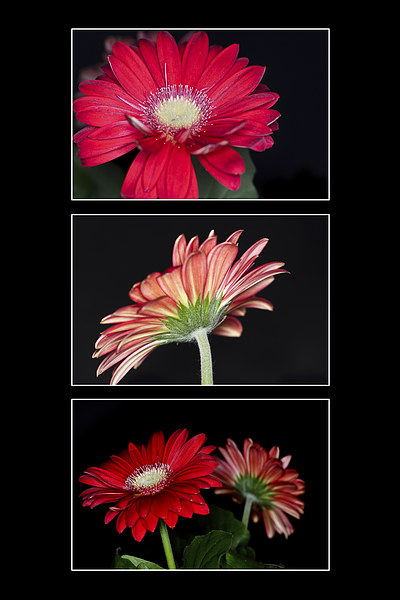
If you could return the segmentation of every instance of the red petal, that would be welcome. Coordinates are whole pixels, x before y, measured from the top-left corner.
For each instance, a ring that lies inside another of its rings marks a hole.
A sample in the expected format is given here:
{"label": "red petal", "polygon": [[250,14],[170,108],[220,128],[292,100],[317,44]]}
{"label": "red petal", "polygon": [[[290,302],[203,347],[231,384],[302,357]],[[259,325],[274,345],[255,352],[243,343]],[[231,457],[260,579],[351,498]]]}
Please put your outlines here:
{"label": "red petal", "polygon": [[262,78],[266,67],[254,66],[252,67],[248,67],[236,73],[222,81],[217,87],[211,90],[210,98],[213,102],[217,101],[218,105],[226,102],[233,98],[239,98],[252,92]]}
{"label": "red petal", "polygon": [[131,530],[133,536],[136,541],[140,542],[143,538],[146,532],[146,531],[145,527],[144,527],[141,519],[139,519]]}
{"label": "red petal", "polygon": [[174,512],[170,511],[167,516],[167,517],[163,519],[166,524],[167,525],[171,528],[174,528],[177,522],[178,518],[178,514]]}
{"label": "red petal", "polygon": [[163,461],[165,463],[169,463],[172,459],[174,455],[180,448],[186,440],[188,436],[188,429],[181,429],[183,430],[178,430],[172,434],[166,444],[164,452]]}
{"label": "red petal", "polygon": [[220,150],[208,154],[204,156],[199,156],[199,160],[204,159],[214,168],[227,173],[237,175],[244,173],[245,167],[244,161],[240,155],[233,149],[228,147],[225,147]]}
{"label": "red petal", "polygon": [[147,66],[149,71],[153,78],[158,88],[165,86],[164,76],[160,68],[158,57],[155,44],[149,40],[141,39],[139,42],[139,48],[143,58]]}
{"label": "red petal", "polygon": [[208,50],[209,46],[208,37],[204,32],[199,32],[192,37],[187,44],[182,59],[182,77],[181,82],[183,85],[196,86],[197,82],[203,71],[208,55]]}
{"label": "red petal", "polygon": [[239,49],[239,44],[232,44],[217,54],[209,63],[204,70],[204,71],[197,83],[197,89],[206,89],[207,93],[209,93],[210,89],[220,81],[225,76],[236,60]]}
{"label": "red petal", "polygon": [[148,444],[147,449],[147,456],[150,463],[161,462],[162,457],[164,449],[164,434],[160,431],[153,434]]}
{"label": "red petal", "polygon": [[204,443],[206,438],[205,434],[198,434],[186,442],[182,447],[179,453],[176,453],[172,460],[169,463],[171,467],[179,468],[184,465],[188,463],[194,456],[198,451]]}
{"label": "red petal", "polygon": [[166,168],[164,168],[163,177],[160,177],[158,186],[159,197],[168,199],[177,198],[181,199],[186,197],[191,181],[191,172],[192,168],[190,155],[185,150],[177,145],[174,145],[171,150]]}
{"label": "red petal", "polygon": [[152,504],[151,497],[149,496],[141,496],[136,502],[136,509],[138,514],[141,518],[145,518],[148,514]]}
{"label": "red petal", "polygon": [[140,55],[127,45],[121,42],[116,42],[113,46],[113,55],[125,63],[134,74],[136,78],[140,80],[140,83],[143,90],[148,93],[157,91],[157,87],[152,76],[150,74],[145,63],[142,59]]}
{"label": "red petal", "polygon": [[109,56],[108,60],[115,76],[118,80],[120,84],[128,94],[132,96],[135,100],[141,102],[144,98],[146,93],[146,89],[134,71],[121,60],[114,56]]}
{"label": "red petal", "polygon": [[123,184],[121,191],[121,196],[124,198],[135,198],[135,192],[138,181],[141,176],[147,160],[149,155],[143,152],[139,152],[133,161],[128,171]]}
{"label": "red petal", "polygon": [[92,150],[90,152],[86,149],[83,150],[79,149],[77,155],[81,159],[83,167],[90,167],[99,165],[110,161],[130,151],[136,147],[136,142],[132,142],[130,143],[121,145],[111,150],[101,152],[97,151],[97,153]]}
{"label": "red petal", "polygon": [[170,85],[178,85],[181,81],[181,62],[178,47],[172,35],[168,32],[161,31],[157,37],[157,50],[161,71],[163,74],[165,81],[165,86]]}
{"label": "red petal", "polygon": [[143,188],[148,191],[152,189],[156,185],[158,180],[166,166],[171,148],[171,144],[164,144],[159,152],[155,152],[150,154],[143,170],[142,178]]}
{"label": "red petal", "polygon": [[151,512],[156,516],[163,519],[167,517],[169,512],[168,497],[163,494],[164,493],[159,493],[152,496],[152,503]]}

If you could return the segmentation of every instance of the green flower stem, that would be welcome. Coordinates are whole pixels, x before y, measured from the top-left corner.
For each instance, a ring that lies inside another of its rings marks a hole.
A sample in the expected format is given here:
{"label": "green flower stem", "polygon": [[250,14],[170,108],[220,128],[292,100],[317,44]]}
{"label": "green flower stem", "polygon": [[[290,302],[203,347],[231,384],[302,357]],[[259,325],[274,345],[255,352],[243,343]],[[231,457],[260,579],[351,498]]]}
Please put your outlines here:
{"label": "green flower stem", "polygon": [[169,569],[176,569],[174,558],[168,532],[167,527],[164,521],[161,518],[159,521],[159,525],[162,541],[167,562]]}
{"label": "green flower stem", "polygon": [[212,358],[210,346],[208,338],[207,329],[201,328],[196,330],[193,334],[198,344],[200,353],[201,369],[201,385],[213,385],[213,379]]}
{"label": "green flower stem", "polygon": [[252,495],[246,495],[246,498],[244,510],[242,519],[242,523],[248,528],[248,523],[251,509],[252,505],[254,499]]}

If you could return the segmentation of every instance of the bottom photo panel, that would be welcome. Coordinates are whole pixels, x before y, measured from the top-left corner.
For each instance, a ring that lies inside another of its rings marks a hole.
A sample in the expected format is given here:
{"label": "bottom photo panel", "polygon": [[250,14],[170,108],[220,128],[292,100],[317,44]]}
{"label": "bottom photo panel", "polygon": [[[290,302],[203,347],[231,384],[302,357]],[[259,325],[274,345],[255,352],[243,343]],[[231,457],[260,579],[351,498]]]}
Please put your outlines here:
{"label": "bottom photo panel", "polygon": [[73,399],[71,403],[71,441],[72,445],[71,494],[71,570],[78,570],[272,570],[281,572],[297,570],[330,570],[329,451],[329,399],[113,399]]}

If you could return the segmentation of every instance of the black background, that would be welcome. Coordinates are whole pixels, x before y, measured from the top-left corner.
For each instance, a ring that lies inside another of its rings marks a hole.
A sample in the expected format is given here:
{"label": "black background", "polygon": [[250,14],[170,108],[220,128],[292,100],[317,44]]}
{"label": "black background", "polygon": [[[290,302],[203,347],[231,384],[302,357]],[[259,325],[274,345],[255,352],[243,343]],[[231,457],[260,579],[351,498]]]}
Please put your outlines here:
{"label": "black background", "polygon": [[[178,428],[188,427],[190,438],[200,432],[207,435],[207,445],[224,446],[228,437],[232,438],[242,450],[244,438],[249,437],[269,450],[274,445],[280,446],[281,456],[292,455],[290,467],[296,469],[306,485],[305,495],[301,496],[305,503],[305,511],[299,520],[290,518],[296,531],[287,539],[277,533],[271,541],[266,536],[263,523],[250,523],[250,546],[254,548],[258,560],[272,564],[282,563],[286,569],[327,569],[328,493],[328,401],[320,399],[273,400],[229,399],[199,399],[195,399],[133,400],[73,400],[73,407],[73,526],[73,569],[110,569],[116,548],[121,548],[121,554],[129,554],[166,565],[159,532],[147,533],[140,543],[134,540],[128,528],[120,535],[116,530],[114,520],[106,526],[103,520],[108,507],[104,505],[91,509],[83,507],[78,493],[88,487],[78,482],[79,476],[90,466],[98,466],[112,454],[118,454],[131,443],[146,444],[153,431],[162,430],[166,439]],[[215,496],[212,490],[204,490],[203,495],[208,505],[213,504],[232,511],[236,518],[242,519],[243,507],[232,502],[230,497]],[[192,520],[180,518],[174,531],[178,534],[193,526]]]}
{"label": "black background", "polygon": [[[266,71],[262,80],[272,91],[278,93],[280,98],[273,108],[280,112],[279,130],[273,134],[275,142],[273,148],[260,153],[250,152],[257,169],[254,181],[261,198],[302,199],[328,199],[328,32],[325,28],[314,29],[270,30],[206,30],[211,44],[225,46],[239,42],[239,57],[247,57],[250,65],[266,66]],[[74,30],[73,35],[73,60],[74,92],[78,91],[78,75],[82,68],[104,62],[104,40],[111,35],[135,37],[135,30]],[[133,159],[135,150],[117,160],[126,171]],[[189,30],[169,30],[178,42]]]}
{"label": "black background", "polygon": [[[273,283],[259,294],[273,302],[274,312],[251,309],[241,319],[244,331],[239,339],[211,335],[215,384],[328,384],[328,219],[327,215],[185,216],[104,215],[100,216],[75,215],[73,219],[73,337],[73,383],[78,384],[109,384],[112,368],[96,378],[96,370],[101,360],[91,358],[98,335],[107,327],[99,325],[102,318],[116,309],[131,303],[128,293],[132,285],[154,271],[163,271],[170,266],[173,242],[183,232],[188,240],[197,233],[202,242],[213,228],[222,242],[236,229],[244,229],[239,242],[239,256],[262,236],[270,239],[254,266],[281,260],[290,274],[279,274]],[[170,344],[156,349],[136,371],[130,371],[119,384],[200,384],[198,348],[196,344]]]}

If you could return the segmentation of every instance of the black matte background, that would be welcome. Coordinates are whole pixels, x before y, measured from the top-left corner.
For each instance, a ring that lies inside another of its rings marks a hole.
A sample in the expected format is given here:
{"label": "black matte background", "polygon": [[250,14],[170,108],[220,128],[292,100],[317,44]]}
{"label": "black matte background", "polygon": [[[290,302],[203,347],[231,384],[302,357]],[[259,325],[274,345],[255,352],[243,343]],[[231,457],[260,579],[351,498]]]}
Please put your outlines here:
{"label": "black matte background", "polygon": [[[247,57],[250,65],[259,65],[267,67],[262,80],[271,90],[279,94],[280,98],[274,107],[282,115],[279,120],[279,131],[274,133],[275,146],[264,152],[251,152],[257,171],[254,181],[261,198],[298,199],[328,199],[328,30],[323,28],[293,29],[274,30],[238,30],[226,29],[206,30],[210,40],[210,45],[215,44],[225,47],[234,43],[240,43],[239,57]],[[104,40],[111,35],[135,37],[136,30],[86,29],[73,31],[73,93],[78,91],[78,74],[83,67],[103,62]],[[132,151],[118,160],[126,171],[135,155]],[[177,41],[189,31],[168,29]]]}
{"label": "black matte background", "polygon": [[[162,271],[170,266],[173,242],[183,232],[188,240],[197,233],[203,241],[214,228],[221,242],[236,229],[245,229],[239,241],[239,256],[262,236],[270,239],[255,266],[276,260],[286,262],[285,268],[292,273],[278,275],[274,282],[259,294],[273,302],[274,312],[249,309],[242,321],[244,328],[241,338],[211,336],[214,370],[214,383],[219,384],[328,384],[328,217],[324,215],[223,215],[216,216],[146,215],[74,215],[73,223],[73,384],[109,384],[111,370],[96,378],[96,369],[101,360],[91,358],[98,335],[105,327],[99,324],[101,319],[118,308],[131,303],[128,294],[130,287],[154,271]],[[130,371],[120,384],[198,384],[200,380],[198,350],[195,344],[170,344],[156,349],[136,371]]]}
{"label": "black matte background", "polygon": [[[249,523],[251,535],[250,545],[255,549],[258,560],[268,563],[283,563],[286,569],[327,569],[328,546],[328,400],[249,400],[244,396],[240,399],[205,399],[177,400],[172,398],[161,400],[73,400],[73,569],[110,569],[116,548],[121,548],[121,552],[144,558],[165,566],[159,531],[146,534],[141,543],[136,542],[128,529],[119,535],[114,522],[104,525],[106,504],[92,509],[82,507],[79,492],[86,487],[78,482],[79,477],[88,466],[98,466],[112,454],[117,454],[131,442],[138,444],[146,443],[153,431],[162,430],[166,439],[178,428],[188,427],[190,436],[206,432],[208,445],[224,446],[228,437],[233,438],[241,449],[244,438],[249,437],[269,450],[274,445],[280,446],[281,456],[292,455],[290,467],[295,468],[307,486],[304,496],[305,512],[299,520],[291,519],[296,531],[286,540],[283,535],[275,535],[271,541],[267,538],[263,524]],[[233,511],[236,518],[241,519],[243,507],[233,503],[229,497],[215,496],[212,490],[205,490],[203,496],[207,502]],[[180,518],[175,530],[178,534],[193,525],[192,520]]]}

